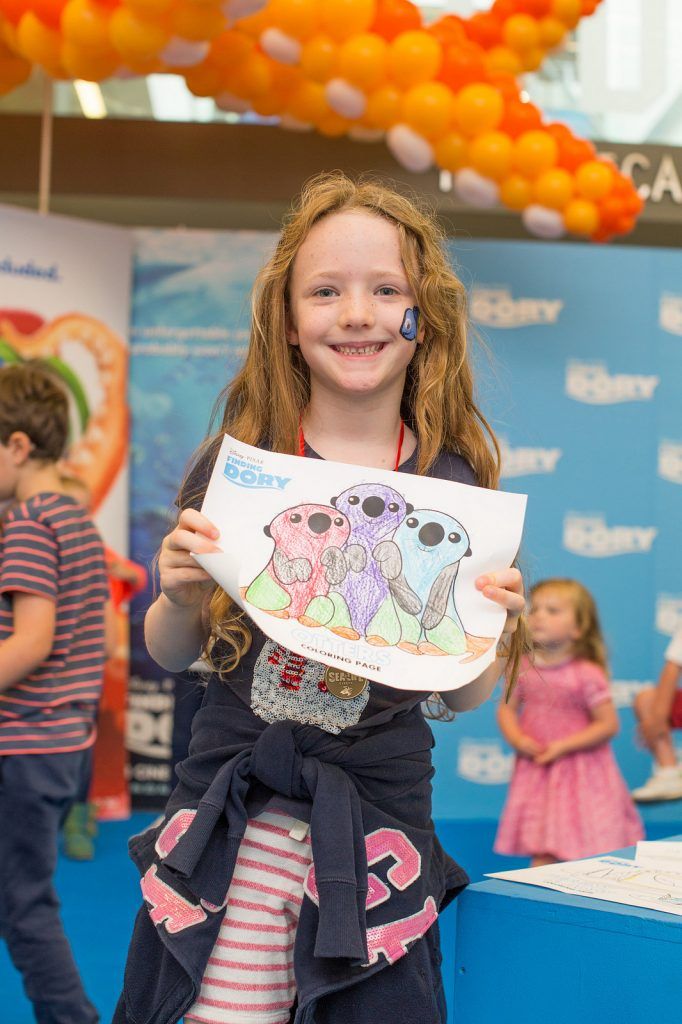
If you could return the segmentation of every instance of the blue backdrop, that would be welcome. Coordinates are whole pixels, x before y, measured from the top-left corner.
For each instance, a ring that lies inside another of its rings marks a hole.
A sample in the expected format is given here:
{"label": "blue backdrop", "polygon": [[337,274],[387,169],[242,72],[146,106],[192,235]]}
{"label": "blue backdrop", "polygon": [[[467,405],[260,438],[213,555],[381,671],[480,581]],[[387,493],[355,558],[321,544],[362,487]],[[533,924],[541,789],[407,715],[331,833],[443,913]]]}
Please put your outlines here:
{"label": "blue backdrop", "polygon": [[[670,634],[682,618],[682,425],[679,389],[682,378],[682,252],[663,250],[513,242],[469,241],[449,244],[452,260],[470,292],[472,314],[480,344],[475,345],[480,402],[501,440],[504,458],[503,488],[530,494],[521,559],[529,583],[551,574],[578,577],[597,598],[611,656],[614,694],[623,725],[615,749],[629,784],[640,782],[648,771],[649,757],[635,746],[632,695],[656,678]],[[132,335],[131,399],[133,418],[131,557],[149,562],[167,528],[169,511],[189,454],[204,435],[212,403],[243,357],[248,331],[250,284],[276,236],[269,233],[138,232]],[[498,817],[513,759],[497,730],[493,701],[451,725],[436,723],[435,817],[443,818]],[[172,716],[187,717],[194,701],[146,657],[139,622],[149,594],[135,604],[131,693],[132,790],[138,804],[159,804],[169,789]]]}

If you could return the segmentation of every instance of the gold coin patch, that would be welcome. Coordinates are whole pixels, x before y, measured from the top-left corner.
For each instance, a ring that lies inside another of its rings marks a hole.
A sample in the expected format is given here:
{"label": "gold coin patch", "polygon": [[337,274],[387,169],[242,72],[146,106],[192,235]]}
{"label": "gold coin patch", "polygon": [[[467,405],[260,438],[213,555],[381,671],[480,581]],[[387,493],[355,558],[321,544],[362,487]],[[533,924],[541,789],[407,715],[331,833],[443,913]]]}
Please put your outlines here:
{"label": "gold coin patch", "polygon": [[341,669],[329,666],[327,666],[324,675],[324,681],[326,686],[330,693],[342,700],[349,700],[354,698],[363,693],[368,685],[368,680]]}

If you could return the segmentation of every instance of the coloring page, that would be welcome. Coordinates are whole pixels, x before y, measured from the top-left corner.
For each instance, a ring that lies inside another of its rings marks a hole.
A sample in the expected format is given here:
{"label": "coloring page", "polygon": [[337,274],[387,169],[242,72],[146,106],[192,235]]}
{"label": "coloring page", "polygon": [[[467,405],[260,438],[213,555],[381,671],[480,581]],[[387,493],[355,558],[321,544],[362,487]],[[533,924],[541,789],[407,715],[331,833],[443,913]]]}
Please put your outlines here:
{"label": "coloring page", "polygon": [[196,557],[200,563],[268,637],[297,654],[358,676],[399,688],[429,692],[456,689],[476,679],[494,659],[506,613],[474,588],[475,577],[511,566],[521,540],[526,497],[421,476],[272,453],[240,443],[226,434],[201,509],[220,531],[220,552]]}

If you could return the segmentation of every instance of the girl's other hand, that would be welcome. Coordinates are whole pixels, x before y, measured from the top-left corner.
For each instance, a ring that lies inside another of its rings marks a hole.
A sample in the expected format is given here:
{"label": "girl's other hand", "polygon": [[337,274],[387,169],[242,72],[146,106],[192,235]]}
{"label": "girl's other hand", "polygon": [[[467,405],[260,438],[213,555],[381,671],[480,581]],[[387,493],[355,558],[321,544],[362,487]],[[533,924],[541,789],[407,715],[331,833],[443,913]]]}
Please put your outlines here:
{"label": "girl's other hand", "polygon": [[166,598],[176,606],[189,607],[201,604],[205,594],[214,584],[212,577],[196,562],[192,555],[219,552],[220,548],[213,543],[219,537],[219,531],[203,514],[193,508],[181,511],[176,528],[164,538],[158,562],[161,589]]}
{"label": "girl's other hand", "polygon": [[522,575],[518,569],[513,567],[478,577],[475,582],[477,589],[482,592],[484,596],[498,604],[507,610],[507,617],[503,630],[503,634],[512,634],[516,630],[520,616],[525,608],[525,595]]}
{"label": "girl's other hand", "polygon": [[535,759],[540,754],[544,751],[543,745],[528,734],[523,734],[518,740],[515,745],[518,753],[531,759]]}
{"label": "girl's other hand", "polygon": [[548,744],[546,748],[534,757],[535,763],[539,765],[546,765],[552,763],[565,755],[566,751],[561,741],[555,741]]}

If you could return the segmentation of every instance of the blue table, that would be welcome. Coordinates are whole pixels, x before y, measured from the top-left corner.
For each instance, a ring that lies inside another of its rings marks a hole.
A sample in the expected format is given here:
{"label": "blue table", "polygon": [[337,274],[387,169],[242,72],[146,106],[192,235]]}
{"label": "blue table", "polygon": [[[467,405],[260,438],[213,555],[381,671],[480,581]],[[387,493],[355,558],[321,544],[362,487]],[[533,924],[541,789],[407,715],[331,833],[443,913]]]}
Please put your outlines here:
{"label": "blue table", "polygon": [[[681,1024],[682,1014],[682,917],[593,899],[579,898],[542,888],[495,879],[471,885],[458,900],[453,1024]],[[634,847],[616,854],[633,858]]]}

